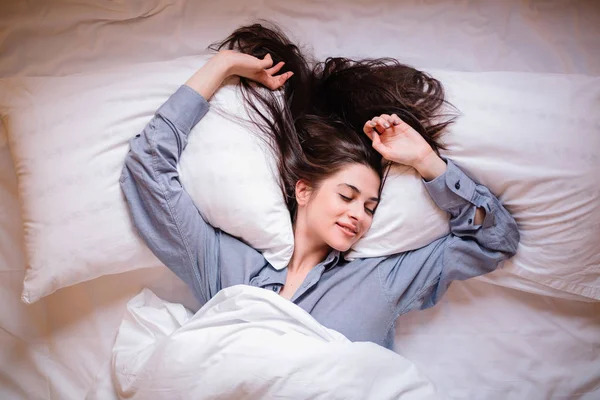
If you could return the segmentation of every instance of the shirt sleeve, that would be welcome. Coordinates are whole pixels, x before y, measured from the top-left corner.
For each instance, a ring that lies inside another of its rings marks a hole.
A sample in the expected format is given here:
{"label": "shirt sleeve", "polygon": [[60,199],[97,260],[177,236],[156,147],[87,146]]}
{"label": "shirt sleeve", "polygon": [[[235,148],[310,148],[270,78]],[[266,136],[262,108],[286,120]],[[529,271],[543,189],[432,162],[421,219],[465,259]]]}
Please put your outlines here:
{"label": "shirt sleeve", "polygon": [[[126,157],[120,180],[120,184],[136,228],[138,232],[155,255],[170,269],[191,287],[200,301],[206,302],[220,290],[220,252],[227,251],[244,252],[243,246],[213,227],[204,220],[189,195],[180,184],[177,166],[181,154],[187,143],[187,137],[190,131],[209,110],[209,103],[198,93],[186,85],[179,88],[157,111],[144,130],[130,141],[130,151]],[[236,248],[222,249],[227,246]]]}
{"label": "shirt sleeve", "polygon": [[[447,168],[444,174],[429,182],[424,183],[429,194],[438,206],[450,214],[450,234],[420,249],[391,256],[382,260],[379,265],[380,280],[392,307],[396,308],[398,315],[417,308],[423,309],[435,305],[446,292],[451,282],[455,280],[464,280],[491,272],[496,269],[499,263],[515,254],[520,238],[517,225],[514,219],[487,187],[477,184],[462,171],[450,160],[446,160]],[[474,225],[475,214],[478,207],[485,209],[485,216],[481,225]]]}

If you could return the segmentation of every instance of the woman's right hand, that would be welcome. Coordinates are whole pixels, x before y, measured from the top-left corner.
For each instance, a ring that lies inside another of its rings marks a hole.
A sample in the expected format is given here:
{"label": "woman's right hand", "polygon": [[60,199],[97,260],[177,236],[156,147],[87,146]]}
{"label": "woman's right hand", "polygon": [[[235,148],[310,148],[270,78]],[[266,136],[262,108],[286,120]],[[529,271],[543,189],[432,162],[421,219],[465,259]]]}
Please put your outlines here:
{"label": "woman's right hand", "polygon": [[231,50],[221,51],[211,58],[186,82],[186,85],[193,89],[201,95],[208,101],[225,79],[233,74],[253,80],[263,85],[272,90],[280,89],[293,74],[292,72],[276,75],[279,70],[283,67],[284,63],[281,62],[274,66],[271,56],[267,54],[262,60],[253,56]]}
{"label": "woman's right hand", "polygon": [[282,87],[285,83],[294,73],[290,71],[279,75],[276,75],[284,65],[284,61],[274,65],[271,55],[267,54],[262,60],[251,55],[242,53],[232,50],[221,50],[215,57],[220,59],[227,66],[228,74],[247,78],[259,83],[272,90],[276,90]]}

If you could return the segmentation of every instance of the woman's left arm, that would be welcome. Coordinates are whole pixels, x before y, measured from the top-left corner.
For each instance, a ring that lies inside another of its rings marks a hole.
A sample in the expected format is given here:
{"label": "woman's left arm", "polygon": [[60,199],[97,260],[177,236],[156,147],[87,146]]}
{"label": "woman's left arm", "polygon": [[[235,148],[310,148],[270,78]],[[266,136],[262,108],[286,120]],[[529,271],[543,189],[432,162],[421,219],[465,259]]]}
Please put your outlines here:
{"label": "woman's left arm", "polygon": [[427,191],[438,206],[450,214],[450,234],[422,248],[388,257],[382,260],[379,265],[380,278],[388,298],[400,315],[416,308],[427,308],[436,304],[454,280],[464,280],[491,272],[503,261],[515,255],[520,237],[517,225],[513,217],[487,187],[477,184],[450,160],[443,161],[421,137],[416,131],[397,119],[397,126],[385,128],[385,122],[375,121],[377,125],[382,124],[381,134],[374,130],[374,126],[365,126],[365,132],[372,138],[374,147],[388,160],[410,165],[422,175]]}

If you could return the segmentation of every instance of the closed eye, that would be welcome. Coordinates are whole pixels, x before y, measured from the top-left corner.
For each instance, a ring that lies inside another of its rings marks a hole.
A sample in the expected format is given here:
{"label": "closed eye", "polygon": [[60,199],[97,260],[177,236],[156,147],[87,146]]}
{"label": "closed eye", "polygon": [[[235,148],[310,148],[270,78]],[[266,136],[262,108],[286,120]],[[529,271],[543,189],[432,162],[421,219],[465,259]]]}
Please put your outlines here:
{"label": "closed eye", "polygon": [[[345,196],[341,194],[338,195],[345,201],[348,202],[352,201],[352,198]],[[365,207],[365,211],[371,216],[373,216],[375,211],[372,209]]]}

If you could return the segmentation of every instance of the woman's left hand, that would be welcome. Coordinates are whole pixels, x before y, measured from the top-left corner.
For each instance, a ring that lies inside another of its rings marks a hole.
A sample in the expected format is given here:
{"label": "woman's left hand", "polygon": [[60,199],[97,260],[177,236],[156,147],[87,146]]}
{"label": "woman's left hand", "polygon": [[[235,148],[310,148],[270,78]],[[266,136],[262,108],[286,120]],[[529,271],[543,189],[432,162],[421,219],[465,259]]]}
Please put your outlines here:
{"label": "woman's left hand", "polygon": [[403,121],[395,114],[390,115],[382,114],[381,116],[375,117],[365,123],[363,131],[372,141],[373,148],[381,154],[386,159],[393,162],[410,166],[414,168],[427,180],[433,179],[442,174],[445,170],[446,164],[435,152],[422,136],[409,125]]}
{"label": "woman's left hand", "polygon": [[379,152],[387,160],[410,166],[413,166],[434,151],[424,138],[409,125],[403,121],[395,114],[389,115],[383,114],[366,122],[363,129],[365,134],[372,140],[373,148]]}

